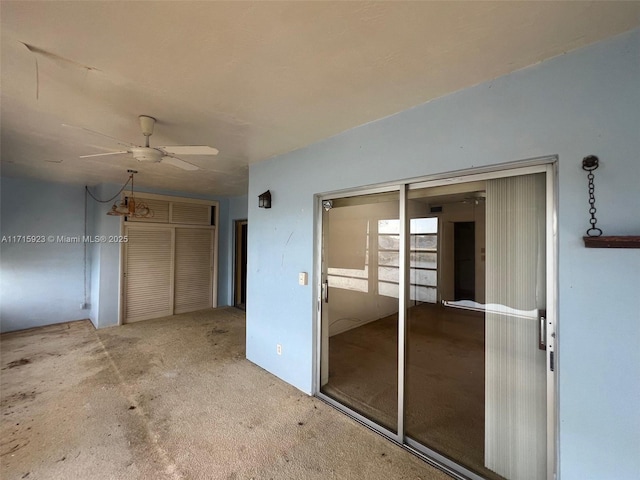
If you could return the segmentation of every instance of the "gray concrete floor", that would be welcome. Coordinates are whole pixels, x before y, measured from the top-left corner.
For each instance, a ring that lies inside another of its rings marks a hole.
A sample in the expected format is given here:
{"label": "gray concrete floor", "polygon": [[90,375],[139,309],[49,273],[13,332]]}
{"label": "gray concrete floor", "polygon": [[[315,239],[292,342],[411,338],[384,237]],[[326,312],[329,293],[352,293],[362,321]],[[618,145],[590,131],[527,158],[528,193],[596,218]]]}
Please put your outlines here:
{"label": "gray concrete floor", "polygon": [[18,479],[396,479],[445,480],[449,477],[315,398],[308,396],[244,359],[245,321],[243,312],[230,308],[181,315],[96,331],[87,320],[1,335],[0,405],[1,409],[0,476],[3,480]]}

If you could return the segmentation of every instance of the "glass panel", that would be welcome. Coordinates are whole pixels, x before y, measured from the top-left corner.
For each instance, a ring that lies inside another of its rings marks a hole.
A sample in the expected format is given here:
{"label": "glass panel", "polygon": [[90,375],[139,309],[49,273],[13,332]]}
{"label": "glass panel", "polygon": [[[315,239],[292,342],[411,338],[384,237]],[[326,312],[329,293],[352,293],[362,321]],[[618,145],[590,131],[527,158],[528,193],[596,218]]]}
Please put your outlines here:
{"label": "glass panel", "polygon": [[[484,319],[482,313],[443,307],[437,300],[453,300],[455,258],[453,250],[452,226],[455,221],[480,221],[484,216],[484,204],[464,204],[464,196],[454,195],[449,196],[441,189],[436,200],[429,199],[427,190],[425,198],[412,198],[410,230],[412,251],[410,261],[411,269],[412,282],[428,285],[415,293],[412,285],[412,299],[407,316],[406,409],[405,430],[409,437],[469,468],[483,466],[484,424]],[[430,213],[433,200],[441,210],[436,216]],[[418,226],[425,225],[425,220],[430,220],[428,232],[418,230]],[[440,268],[440,285],[438,279],[436,267]],[[471,468],[479,472],[482,468]]]}
{"label": "glass panel", "polygon": [[538,321],[545,307],[545,226],[545,174],[538,174],[411,190],[407,204],[410,219],[408,259],[400,257],[398,193],[353,197],[334,200],[334,207],[323,214],[323,263],[328,295],[322,311],[321,391],[376,423],[397,432],[398,352],[398,301],[401,264],[406,261],[409,267],[405,384],[405,433],[410,438],[489,480],[543,480],[546,476],[546,353],[538,347]]}
{"label": "glass panel", "polygon": [[435,303],[437,300],[437,290],[436,288],[421,286],[423,285],[411,285],[410,290],[410,299],[419,302],[424,302]]}
{"label": "glass panel", "polygon": [[411,235],[411,245],[412,249],[419,250],[437,250],[437,235],[433,234],[427,235],[415,235]]}
{"label": "glass panel", "polygon": [[413,247],[410,256],[410,266],[415,267],[435,269],[437,268],[437,255],[438,254],[434,253],[415,251]]}
{"label": "glass panel", "polygon": [[416,285],[433,286],[437,286],[437,273],[435,270],[419,269],[410,268],[410,283]]}
{"label": "glass panel", "polygon": [[323,303],[322,324],[321,391],[357,412],[392,431],[397,433],[398,351],[398,309],[399,193],[378,194],[333,200],[333,208],[323,213],[323,263],[328,283],[328,300]]}
{"label": "glass panel", "polygon": [[378,265],[384,266],[388,266],[399,267],[399,251],[391,252],[393,251],[378,251]]}
{"label": "glass panel", "polygon": [[393,282],[397,284],[399,279],[399,269],[396,267],[388,267],[380,266],[378,269],[378,276],[379,280]]}
{"label": "glass panel", "polygon": [[[472,183],[465,192],[464,184],[413,191],[408,204],[410,214],[411,270],[410,303],[408,308],[405,401],[405,428],[407,436],[485,478],[493,480],[512,479],[540,480],[546,478],[545,401],[545,352],[538,349],[536,324],[540,310],[544,309],[545,274],[544,269],[545,209],[544,173]],[[431,231],[419,230],[428,217]]]}
{"label": "glass panel", "polygon": [[378,246],[380,250],[392,250],[399,251],[399,235],[384,235],[378,234]]}

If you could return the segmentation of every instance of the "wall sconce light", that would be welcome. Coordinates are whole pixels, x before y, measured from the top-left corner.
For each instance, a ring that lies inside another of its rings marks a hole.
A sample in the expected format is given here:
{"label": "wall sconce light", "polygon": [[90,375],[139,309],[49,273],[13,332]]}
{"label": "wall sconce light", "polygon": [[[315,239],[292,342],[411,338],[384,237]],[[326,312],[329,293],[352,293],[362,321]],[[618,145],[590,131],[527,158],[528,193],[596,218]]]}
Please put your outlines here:
{"label": "wall sconce light", "polygon": [[271,208],[271,194],[269,190],[267,190],[267,191],[260,195],[259,196],[259,208]]}

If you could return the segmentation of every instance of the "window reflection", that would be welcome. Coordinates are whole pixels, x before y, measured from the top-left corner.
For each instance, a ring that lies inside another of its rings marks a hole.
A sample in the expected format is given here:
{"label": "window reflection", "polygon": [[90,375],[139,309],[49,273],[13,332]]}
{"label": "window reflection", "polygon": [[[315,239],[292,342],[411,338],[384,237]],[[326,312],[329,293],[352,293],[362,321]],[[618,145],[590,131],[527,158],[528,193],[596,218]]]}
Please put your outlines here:
{"label": "window reflection", "polygon": [[[377,221],[377,242],[373,245],[375,249],[370,249],[371,241],[370,221],[366,225],[366,238],[365,265],[362,269],[328,267],[328,281],[330,287],[363,292],[376,291],[381,295],[395,298],[399,297],[400,235],[400,224],[398,219],[382,219]],[[410,301],[435,303],[437,299],[437,266],[438,220],[434,217],[410,219]],[[369,273],[369,265],[377,264],[377,279]]]}

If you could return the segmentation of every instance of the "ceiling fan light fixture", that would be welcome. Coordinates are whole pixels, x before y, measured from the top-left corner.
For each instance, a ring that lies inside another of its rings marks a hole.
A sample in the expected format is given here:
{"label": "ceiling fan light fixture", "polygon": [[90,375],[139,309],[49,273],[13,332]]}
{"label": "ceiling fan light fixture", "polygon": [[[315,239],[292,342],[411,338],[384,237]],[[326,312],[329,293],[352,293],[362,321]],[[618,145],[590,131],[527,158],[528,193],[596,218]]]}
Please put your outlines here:
{"label": "ceiling fan light fixture", "polygon": [[138,208],[136,212],[136,216],[146,217],[149,216],[150,212],[150,209],[143,204],[141,204],[139,208]]}
{"label": "ceiling fan light fixture", "polygon": [[107,215],[112,216],[118,216],[122,215],[117,211],[117,205],[115,204],[113,204],[111,210],[110,209],[107,213]]}
{"label": "ceiling fan light fixture", "polygon": [[129,196],[127,199],[113,204],[112,209],[106,214],[112,216],[123,216],[139,218],[153,217],[153,213],[149,207],[143,202],[136,202],[135,198]]}
{"label": "ceiling fan light fixture", "polygon": [[[144,218],[153,217],[153,212],[145,202],[138,202],[135,200],[133,186],[133,175],[138,172],[134,170],[127,170],[130,174],[129,180],[131,183],[131,193],[119,202],[114,203],[111,208],[107,213],[107,215],[114,216],[123,216],[139,218]],[[124,190],[127,184],[123,185]]]}
{"label": "ceiling fan light fixture", "polygon": [[124,199],[123,201],[117,202],[113,204],[107,215],[114,216],[121,216],[128,215],[129,213],[129,208],[125,202]]}

